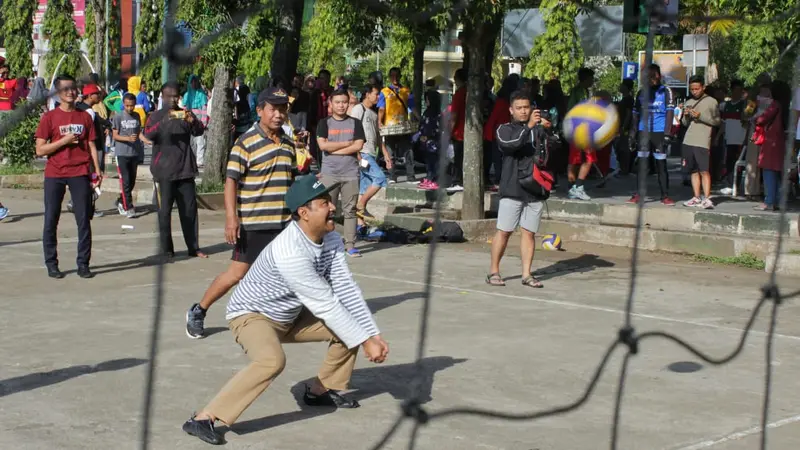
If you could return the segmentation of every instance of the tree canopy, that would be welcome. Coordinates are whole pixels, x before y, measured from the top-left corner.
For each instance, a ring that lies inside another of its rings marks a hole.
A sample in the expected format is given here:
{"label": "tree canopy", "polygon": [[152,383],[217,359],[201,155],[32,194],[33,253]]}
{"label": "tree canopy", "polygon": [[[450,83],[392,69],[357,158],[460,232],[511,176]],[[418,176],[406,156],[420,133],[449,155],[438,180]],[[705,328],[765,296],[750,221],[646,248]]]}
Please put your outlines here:
{"label": "tree canopy", "polygon": [[66,55],[64,60],[59,69],[59,74],[77,76],[81,71],[81,62],[80,38],[73,17],[73,6],[70,0],[50,0],[47,4],[42,27],[43,33],[48,39],[49,50],[44,57],[47,74],[52,76],[61,58]]}
{"label": "tree canopy", "polygon": [[38,4],[38,0],[5,0],[0,8],[0,15],[3,23],[0,29],[5,45],[7,59],[11,75],[16,77],[20,76],[29,77],[33,75],[33,66],[31,58],[31,53],[33,49],[33,16]]}

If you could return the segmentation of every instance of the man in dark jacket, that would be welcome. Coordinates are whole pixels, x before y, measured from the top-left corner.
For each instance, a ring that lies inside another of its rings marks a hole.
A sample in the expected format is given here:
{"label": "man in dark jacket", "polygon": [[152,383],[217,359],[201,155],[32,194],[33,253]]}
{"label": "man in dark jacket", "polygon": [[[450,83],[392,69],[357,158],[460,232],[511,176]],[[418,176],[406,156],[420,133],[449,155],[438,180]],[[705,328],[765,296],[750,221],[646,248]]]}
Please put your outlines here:
{"label": "man in dark jacket", "polygon": [[541,124],[547,127],[551,124],[541,119],[539,110],[532,110],[529,94],[523,91],[517,91],[511,95],[510,102],[511,123],[501,125],[497,131],[497,144],[503,156],[501,178],[499,186],[500,201],[498,210],[497,231],[492,241],[490,273],[486,279],[487,283],[496,286],[506,285],[500,274],[499,265],[506,248],[510,236],[519,225],[521,229],[522,285],[537,288],[543,287],[542,283],[530,274],[535,248],[534,238],[540,223],[543,207],[542,202],[521,187],[519,173],[520,167],[532,167],[536,151],[534,147],[534,127]]}
{"label": "man in dark jacket", "polygon": [[196,160],[190,147],[191,137],[203,135],[203,124],[189,111],[181,110],[178,106],[179,97],[177,84],[170,82],[162,86],[162,108],[148,117],[144,132],[145,138],[153,142],[151,170],[157,188],[159,228],[162,254],[170,259],[175,255],[171,233],[171,215],[173,202],[177,202],[181,226],[189,257],[208,258],[199,248],[197,206],[195,186],[195,178],[198,172]]}

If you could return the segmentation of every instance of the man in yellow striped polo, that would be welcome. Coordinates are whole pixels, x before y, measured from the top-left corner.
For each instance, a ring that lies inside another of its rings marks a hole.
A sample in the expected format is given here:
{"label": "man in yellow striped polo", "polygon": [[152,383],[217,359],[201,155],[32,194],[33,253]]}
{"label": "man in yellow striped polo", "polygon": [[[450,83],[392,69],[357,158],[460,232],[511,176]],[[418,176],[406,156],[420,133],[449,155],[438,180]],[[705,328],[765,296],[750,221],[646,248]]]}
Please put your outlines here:
{"label": "man in yellow striped polo", "polygon": [[285,133],[282,127],[288,116],[289,95],[282,88],[268,88],[258,95],[256,109],[260,120],[237,139],[228,157],[227,174],[224,191],[224,201],[226,217],[225,232],[225,242],[235,246],[228,270],[216,277],[199,303],[193,304],[186,314],[186,333],[190,338],[197,339],[204,337],[204,319],[208,308],[224,295],[243,278],[260,253],[283,229],[291,219],[291,215],[285,204],[284,198],[293,180],[295,164],[295,150],[293,138]]}

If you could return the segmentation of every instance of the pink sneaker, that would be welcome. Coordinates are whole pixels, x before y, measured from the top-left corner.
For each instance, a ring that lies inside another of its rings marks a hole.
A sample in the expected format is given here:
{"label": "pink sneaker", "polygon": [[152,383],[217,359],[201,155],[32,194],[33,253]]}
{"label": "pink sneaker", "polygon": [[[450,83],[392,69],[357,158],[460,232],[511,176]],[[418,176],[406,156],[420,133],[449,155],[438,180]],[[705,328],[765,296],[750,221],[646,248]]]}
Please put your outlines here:
{"label": "pink sneaker", "polygon": [[427,190],[429,185],[430,185],[430,181],[428,179],[424,179],[418,184],[418,188],[420,189]]}
{"label": "pink sneaker", "polygon": [[438,183],[434,182],[429,182],[427,185],[426,189],[429,190],[438,190],[439,188],[439,187]]}

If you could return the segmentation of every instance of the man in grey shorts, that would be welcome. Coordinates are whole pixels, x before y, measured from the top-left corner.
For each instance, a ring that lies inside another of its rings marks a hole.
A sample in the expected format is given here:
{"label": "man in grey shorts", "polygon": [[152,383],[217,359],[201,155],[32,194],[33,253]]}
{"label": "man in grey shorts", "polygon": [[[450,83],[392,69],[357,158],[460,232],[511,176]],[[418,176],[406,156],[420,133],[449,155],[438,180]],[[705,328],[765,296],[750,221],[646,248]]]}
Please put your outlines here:
{"label": "man in grey shorts", "polygon": [[521,232],[522,284],[527,287],[539,288],[543,287],[542,283],[530,274],[535,250],[535,234],[538,230],[543,210],[543,203],[520,186],[518,171],[520,167],[531,167],[535,153],[532,128],[541,122],[545,126],[550,126],[549,122],[542,120],[538,110],[532,110],[529,97],[523,92],[518,91],[512,94],[510,110],[513,122],[499,126],[497,133],[497,144],[503,155],[501,178],[499,188],[501,199],[499,204],[496,233],[492,241],[490,273],[485,282],[494,286],[506,285],[500,274],[499,266],[510,236],[519,225]]}

